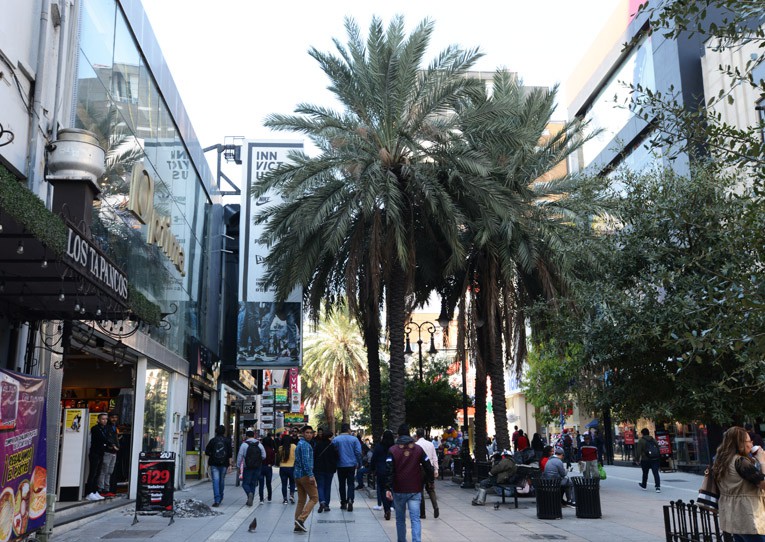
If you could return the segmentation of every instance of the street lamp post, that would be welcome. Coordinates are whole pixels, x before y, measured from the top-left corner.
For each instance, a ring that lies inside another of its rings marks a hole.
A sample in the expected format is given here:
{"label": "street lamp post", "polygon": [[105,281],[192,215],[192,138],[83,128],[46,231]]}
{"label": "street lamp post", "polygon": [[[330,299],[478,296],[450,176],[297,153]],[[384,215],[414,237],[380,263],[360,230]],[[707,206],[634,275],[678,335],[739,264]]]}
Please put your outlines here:
{"label": "street lamp post", "polygon": [[419,380],[423,382],[423,357],[422,346],[424,341],[422,339],[422,330],[430,334],[430,346],[428,354],[433,355],[438,353],[437,349],[435,348],[434,337],[436,330],[435,325],[429,321],[425,321],[419,324],[415,322],[411,322],[405,326],[405,332],[406,341],[404,354],[409,355],[414,353],[411,347],[410,339],[410,335],[416,328],[417,332],[417,339],[419,362]]}

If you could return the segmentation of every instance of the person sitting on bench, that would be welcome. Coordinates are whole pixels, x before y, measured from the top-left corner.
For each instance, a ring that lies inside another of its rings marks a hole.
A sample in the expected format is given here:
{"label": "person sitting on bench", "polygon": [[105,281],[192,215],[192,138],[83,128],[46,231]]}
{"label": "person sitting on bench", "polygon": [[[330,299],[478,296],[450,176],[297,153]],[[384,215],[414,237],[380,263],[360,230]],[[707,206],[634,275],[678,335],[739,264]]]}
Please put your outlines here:
{"label": "person sitting on bench", "polygon": [[563,501],[563,505],[568,505],[575,506],[573,495],[573,485],[571,481],[568,477],[568,471],[563,462],[564,454],[564,450],[559,447],[555,447],[554,456],[549,459],[545,466],[542,477],[546,479],[560,479],[561,489],[565,492],[567,501]]}
{"label": "person sitting on bench", "polygon": [[476,495],[472,501],[472,505],[480,506],[484,505],[486,500],[487,489],[494,486],[508,484],[514,480],[517,470],[517,466],[512,457],[512,452],[506,449],[501,453],[501,459],[490,471],[490,477],[482,481]]}

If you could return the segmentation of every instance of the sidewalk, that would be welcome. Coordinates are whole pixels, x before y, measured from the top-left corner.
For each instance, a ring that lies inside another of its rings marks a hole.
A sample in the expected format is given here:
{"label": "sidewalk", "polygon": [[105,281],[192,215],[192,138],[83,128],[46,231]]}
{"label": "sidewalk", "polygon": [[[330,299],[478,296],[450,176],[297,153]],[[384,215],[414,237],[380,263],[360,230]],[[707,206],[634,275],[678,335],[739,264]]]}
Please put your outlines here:
{"label": "sidewalk", "polygon": [[[426,503],[428,519],[423,520],[423,541],[427,542],[524,539],[611,542],[616,538],[631,541],[656,541],[664,538],[662,506],[670,501],[695,499],[701,482],[701,476],[685,473],[662,473],[662,493],[656,494],[649,475],[649,491],[643,491],[637,486],[642,471],[631,467],[607,466],[608,479],[601,483],[602,519],[577,519],[573,508],[563,508],[563,520],[537,520],[534,499],[520,499],[517,511],[510,503],[495,511],[491,504],[500,498],[490,496],[485,507],[470,506],[474,491],[461,489],[450,481],[436,481],[436,488],[441,516],[433,520],[430,502]],[[168,519],[156,516],[139,516],[139,523],[131,527],[133,505],[108,511],[92,518],[54,529],[53,538],[57,542],[107,539],[139,541],[143,540],[177,542],[209,540],[234,542],[259,540],[286,541],[290,540],[387,542],[396,540],[395,515],[386,522],[381,511],[372,511],[377,499],[367,497],[364,491],[357,491],[353,512],[340,511],[336,478],[331,513],[317,514],[315,508],[307,523],[309,533],[293,533],[294,505],[283,505],[278,474],[274,477],[272,502],[257,506],[246,507],[243,489],[234,486],[234,476],[228,475],[224,501],[219,509],[222,515],[198,518],[178,518],[169,526]],[[208,481],[175,493],[175,499],[199,499],[209,505],[212,501],[212,487]],[[256,533],[248,533],[246,529],[255,515],[258,521]]]}

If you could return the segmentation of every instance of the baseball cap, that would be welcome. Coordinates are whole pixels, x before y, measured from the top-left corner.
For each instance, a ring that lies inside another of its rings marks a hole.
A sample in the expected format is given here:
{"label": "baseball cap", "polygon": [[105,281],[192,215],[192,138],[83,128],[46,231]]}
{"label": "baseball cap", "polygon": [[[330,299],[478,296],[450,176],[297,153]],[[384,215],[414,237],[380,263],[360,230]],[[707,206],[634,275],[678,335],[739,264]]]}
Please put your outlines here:
{"label": "baseball cap", "polygon": [[560,447],[556,447],[554,450],[555,455],[564,455],[564,450]]}

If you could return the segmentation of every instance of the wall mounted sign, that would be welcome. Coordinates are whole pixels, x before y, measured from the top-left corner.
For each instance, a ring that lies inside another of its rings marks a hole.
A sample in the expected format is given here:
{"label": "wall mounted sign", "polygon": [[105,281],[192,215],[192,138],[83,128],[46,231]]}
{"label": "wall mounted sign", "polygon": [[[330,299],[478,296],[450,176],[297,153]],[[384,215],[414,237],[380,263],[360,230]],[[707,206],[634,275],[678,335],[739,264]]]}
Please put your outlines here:
{"label": "wall mounted sign", "polygon": [[65,255],[69,262],[79,269],[81,273],[89,275],[116,296],[124,300],[128,299],[128,282],[127,275],[123,272],[103,254],[99,248],[71,225],[67,223],[68,233],[67,247]]}

